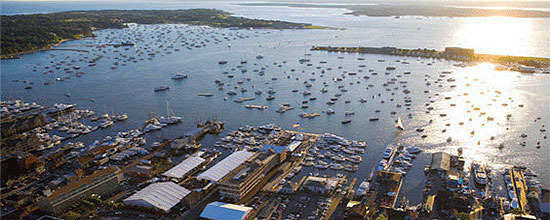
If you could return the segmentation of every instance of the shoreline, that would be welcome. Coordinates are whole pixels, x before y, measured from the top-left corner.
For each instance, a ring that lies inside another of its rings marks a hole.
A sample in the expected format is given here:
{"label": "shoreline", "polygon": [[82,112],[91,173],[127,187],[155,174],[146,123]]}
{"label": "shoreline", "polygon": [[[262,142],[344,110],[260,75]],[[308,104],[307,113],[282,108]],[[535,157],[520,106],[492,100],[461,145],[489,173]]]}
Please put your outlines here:
{"label": "shoreline", "polygon": [[[93,31],[108,29],[118,29],[126,27],[126,23],[149,24],[183,24],[196,26],[205,25],[213,28],[248,29],[305,29],[335,29],[331,27],[317,26],[310,23],[300,23],[277,20],[252,19],[235,16],[231,13],[224,11],[212,9],[187,9],[183,10],[110,10],[88,11],[75,11],[41,14],[0,16],[6,25],[2,25],[2,33],[15,33],[11,35],[2,35],[4,43],[2,50],[12,52],[0,55],[0,59],[19,59],[21,55],[43,50],[47,50],[68,40],[76,40],[86,37],[94,36]],[[48,29],[41,28],[34,34],[43,41],[32,41],[24,37],[25,33],[33,30],[34,25],[40,25]],[[44,19],[48,19],[49,23],[40,23]],[[56,41],[59,37],[62,41]]]}
{"label": "shoreline", "polygon": [[452,47],[448,47],[443,51],[438,51],[434,49],[420,49],[422,48],[414,49],[399,48],[393,47],[344,47],[322,46],[313,46],[310,50],[315,51],[340,52],[347,53],[381,54],[386,55],[403,56],[429,58],[442,59],[464,62],[472,62],[476,63],[481,62],[487,62],[499,65],[496,69],[503,70],[508,70],[526,73],[535,73],[550,74],[550,58],[538,57],[517,56],[485,54],[475,54],[473,49]]}
{"label": "shoreline", "polygon": [[46,51],[54,49],[54,47],[56,47],[65,42],[76,40],[78,40],[89,37],[93,37],[96,35],[92,35],[90,36],[85,36],[69,39],[63,39],[60,41],[56,43],[54,43],[44,47],[32,50],[24,51],[12,54],[2,55],[0,58],[2,60],[17,59],[21,59],[21,55],[29,54],[40,51]]}
{"label": "shoreline", "polygon": [[376,3],[363,5],[350,3],[328,4],[291,3],[243,3],[235,5],[246,6],[282,6],[300,8],[335,8],[351,10],[343,15],[378,17],[387,17],[412,16],[439,17],[493,17],[498,16],[518,18],[550,18],[550,12],[542,10],[530,10],[519,8],[512,8],[508,9],[471,7],[461,7],[441,5],[431,5],[427,4],[423,5],[393,4],[378,4]]}

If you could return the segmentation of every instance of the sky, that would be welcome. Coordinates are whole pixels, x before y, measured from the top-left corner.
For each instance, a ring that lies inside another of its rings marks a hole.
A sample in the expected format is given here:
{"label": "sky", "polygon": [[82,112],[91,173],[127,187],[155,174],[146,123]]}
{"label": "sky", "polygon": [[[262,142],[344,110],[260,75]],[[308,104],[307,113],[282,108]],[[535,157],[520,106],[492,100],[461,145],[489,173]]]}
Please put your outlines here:
{"label": "sky", "polygon": [[[378,3],[389,4],[393,3],[400,4],[411,4],[409,5],[422,4],[449,5],[458,6],[497,6],[527,8],[550,8],[550,0],[115,0],[120,3],[123,2],[190,2],[213,1],[244,2],[265,2],[288,3],[300,3],[304,4],[309,3],[330,3],[347,4],[370,3]],[[114,0],[0,0],[0,2],[46,2],[50,1],[55,2],[61,2],[65,1],[70,2],[111,2]]]}

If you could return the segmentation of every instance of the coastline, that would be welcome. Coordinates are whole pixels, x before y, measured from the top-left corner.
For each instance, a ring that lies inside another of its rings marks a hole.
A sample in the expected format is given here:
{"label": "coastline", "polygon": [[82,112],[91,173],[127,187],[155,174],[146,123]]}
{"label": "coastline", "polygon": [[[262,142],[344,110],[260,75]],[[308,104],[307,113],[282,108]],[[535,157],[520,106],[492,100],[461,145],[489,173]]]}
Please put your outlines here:
{"label": "coastline", "polygon": [[361,5],[349,3],[350,4],[325,4],[291,3],[242,3],[236,5],[247,6],[281,6],[301,8],[340,8],[352,11],[344,14],[345,15],[380,17],[418,16],[433,17],[490,17],[497,16],[521,18],[550,18],[550,13],[545,11],[530,10],[524,9],[494,9],[486,8],[464,7],[453,7],[442,5],[417,5],[395,4],[369,4]]}
{"label": "coastline", "polygon": [[[44,14],[18,15],[2,16],[3,22],[2,29],[2,33],[16,33],[8,39],[3,39],[8,36],[2,36],[3,40],[9,40],[10,44],[1,50],[6,51],[20,50],[22,46],[25,47],[36,46],[36,49],[29,49],[0,55],[0,59],[19,59],[21,55],[43,50],[47,50],[69,40],[76,40],[86,37],[94,36],[93,31],[115,28],[115,29],[124,28],[126,23],[149,24],[170,24],[203,25],[215,28],[260,29],[334,29],[336,28],[321,26],[315,26],[309,23],[299,23],[275,20],[252,19],[234,16],[229,12],[213,9],[186,9],[184,10],[107,10],[91,11],[74,11]],[[26,42],[27,39],[20,37],[28,31],[32,31],[44,40],[41,42]],[[48,24],[43,24],[36,20],[45,19],[51,20]],[[35,25],[41,25],[44,27],[36,30],[31,27]],[[62,40],[54,40],[60,36]],[[61,31],[61,33],[56,33],[56,30]],[[54,39],[50,38],[53,33]],[[44,43],[45,45],[39,46]]]}
{"label": "coastline", "polygon": [[85,36],[77,37],[73,38],[63,39],[58,42],[50,44],[41,48],[36,49],[32,50],[24,51],[16,53],[4,55],[3,54],[0,58],[1,60],[14,59],[21,59],[21,57],[19,56],[32,53],[40,51],[45,51],[50,50],[54,47],[56,47],[65,42],[82,39],[85,38],[89,37],[93,37],[96,35],[92,35],[90,36]]}
{"label": "coastline", "polygon": [[347,53],[357,53],[380,54],[400,56],[419,57],[451,60],[468,63],[473,63],[486,62],[496,64],[498,70],[508,70],[529,73],[537,73],[550,74],[550,58],[503,55],[483,54],[475,54],[473,49],[451,47],[447,47],[444,51],[438,51],[434,49],[413,49],[390,47],[355,47],[321,46],[313,46],[310,50],[315,51],[340,52]]}

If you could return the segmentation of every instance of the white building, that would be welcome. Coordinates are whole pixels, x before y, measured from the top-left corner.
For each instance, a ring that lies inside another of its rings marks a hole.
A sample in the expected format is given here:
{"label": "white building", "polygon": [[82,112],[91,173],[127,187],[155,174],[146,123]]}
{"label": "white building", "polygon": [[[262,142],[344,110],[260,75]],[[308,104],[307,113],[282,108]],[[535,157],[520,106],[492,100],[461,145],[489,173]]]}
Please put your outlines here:
{"label": "white building", "polygon": [[205,159],[197,156],[193,156],[195,157],[191,157],[187,158],[177,165],[170,169],[164,173],[163,172],[163,176],[175,178],[183,178],[190,172],[194,170],[200,166],[200,165],[206,161]]}
{"label": "white building", "polygon": [[242,150],[233,153],[225,158],[221,161],[216,164],[209,169],[199,175],[197,178],[203,180],[208,180],[212,181],[217,182],[225,176],[230,172],[246,161],[256,153],[245,151],[247,150]]}
{"label": "white building", "polygon": [[302,189],[304,190],[317,193],[329,193],[331,192],[337,187],[338,183],[338,179],[334,178],[325,178],[312,176],[308,176],[304,183],[303,182]]}
{"label": "white building", "polygon": [[131,205],[149,207],[155,207],[163,210],[166,212],[179,203],[183,198],[187,196],[190,192],[189,190],[175,183],[171,182],[165,182],[161,183],[154,183],[137,192],[123,201],[123,203],[127,205]]}

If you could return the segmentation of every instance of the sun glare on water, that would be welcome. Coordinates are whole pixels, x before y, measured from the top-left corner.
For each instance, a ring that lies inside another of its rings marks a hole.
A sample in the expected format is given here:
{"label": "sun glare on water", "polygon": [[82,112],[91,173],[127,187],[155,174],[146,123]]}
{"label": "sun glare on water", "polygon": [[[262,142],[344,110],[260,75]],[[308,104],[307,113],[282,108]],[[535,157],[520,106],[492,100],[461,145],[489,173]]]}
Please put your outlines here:
{"label": "sun glare on water", "polygon": [[496,165],[499,161],[498,155],[504,150],[511,150],[498,148],[508,137],[509,129],[514,126],[510,118],[519,121],[524,121],[525,114],[519,106],[526,103],[516,86],[518,82],[517,74],[511,72],[507,74],[494,70],[494,64],[482,64],[474,66],[457,70],[452,77],[456,77],[457,81],[449,84],[456,85],[455,89],[440,94],[435,107],[440,115],[441,120],[434,120],[440,137],[444,139],[448,138],[448,148],[464,148],[464,156],[472,161],[477,161]]}
{"label": "sun glare on water", "polygon": [[499,17],[490,17],[486,18],[471,18],[463,19],[457,28],[453,35],[453,42],[465,42],[463,46],[476,49],[476,53],[499,54],[522,54],[530,48],[534,46],[530,35],[533,30],[533,24],[527,20],[513,18]]}

